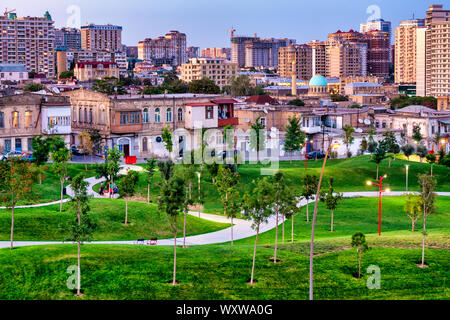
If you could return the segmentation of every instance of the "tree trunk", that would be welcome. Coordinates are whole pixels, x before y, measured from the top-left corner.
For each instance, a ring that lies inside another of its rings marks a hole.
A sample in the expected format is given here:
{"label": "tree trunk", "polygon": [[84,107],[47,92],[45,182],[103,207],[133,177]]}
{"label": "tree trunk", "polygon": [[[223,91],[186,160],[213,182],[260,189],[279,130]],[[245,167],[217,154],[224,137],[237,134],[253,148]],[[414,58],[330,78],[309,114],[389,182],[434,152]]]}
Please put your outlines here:
{"label": "tree trunk", "polygon": [[292,163],[292,159],[293,151],[291,151],[290,154],[290,163]]}
{"label": "tree trunk", "polygon": [[361,255],[362,251],[363,250],[359,249],[359,266],[358,279],[360,279],[361,269]]}
{"label": "tree trunk", "polygon": [[276,229],[275,242],[274,259],[274,263],[277,263],[277,252],[278,236],[278,218],[279,216],[278,211],[277,209],[276,218]]}
{"label": "tree trunk", "polygon": [[431,176],[433,176],[433,164],[431,164]]}
{"label": "tree trunk", "polygon": [[[41,186],[42,182],[42,173],[39,171],[39,183]],[[41,166],[39,166],[39,170],[40,170],[41,170]]]}
{"label": "tree trunk", "polygon": [[231,231],[231,244],[233,247],[233,216],[231,216],[231,229],[230,227]]}
{"label": "tree trunk", "polygon": [[389,155],[389,168],[391,168],[391,157]]}
{"label": "tree trunk", "polygon": [[394,153],[394,161],[396,161],[396,153]]}
{"label": "tree trunk", "polygon": [[147,203],[151,202],[150,201],[150,184],[148,184],[147,193]]}
{"label": "tree trunk", "polygon": [[254,248],[253,259],[252,267],[251,276],[250,284],[253,284],[254,274],[255,261],[256,255],[257,244],[259,232],[259,223],[257,226],[257,233],[256,235]]}
{"label": "tree trunk", "polygon": [[11,240],[10,246],[10,250],[13,250],[13,241],[14,225],[14,205],[12,208],[11,225],[11,233],[10,242]]}
{"label": "tree trunk", "polygon": [[87,165],[86,156],[84,152],[84,157],[85,167],[85,171],[87,171]]}
{"label": "tree trunk", "polygon": [[294,240],[294,215],[292,215],[291,220],[291,241],[293,244]]}
{"label": "tree trunk", "polygon": [[77,255],[78,263],[77,286],[77,295],[80,296],[81,294],[81,289],[80,291],[81,283],[81,267],[80,262],[81,258],[80,249],[80,243],[78,240],[77,245],[78,253]]}
{"label": "tree trunk", "polygon": [[282,242],[284,245],[285,241],[285,222],[286,220],[284,215],[283,216],[282,234]]}
{"label": "tree trunk", "polygon": [[412,219],[412,232],[416,231],[415,230],[415,219]]}
{"label": "tree trunk", "polygon": [[376,180],[378,180],[379,172],[379,165],[377,162],[377,167]]}
{"label": "tree trunk", "polygon": [[128,200],[129,199],[125,198],[126,204],[126,211],[125,224],[129,223],[128,222],[127,220],[128,214]]}
{"label": "tree trunk", "polygon": [[334,215],[334,211],[332,208],[331,213],[331,232],[333,232],[333,223]]}
{"label": "tree trunk", "polygon": [[60,180],[61,184],[61,194],[60,209],[60,214],[62,211],[63,195],[63,182],[64,180],[62,179]]}
{"label": "tree trunk", "polygon": [[308,203],[309,205],[309,199],[306,199],[307,203],[306,205],[307,217],[307,222],[309,222],[309,208]]}
{"label": "tree trunk", "polygon": [[176,285],[176,241],[177,233],[176,228],[175,226],[174,239],[174,261],[173,276],[173,280],[172,285]]}
{"label": "tree trunk", "polygon": [[[423,215],[424,216],[423,227],[423,235],[422,252],[422,267],[424,267],[424,262],[425,248],[425,244],[426,228],[426,218],[425,209]],[[424,206],[425,208],[425,205]]]}

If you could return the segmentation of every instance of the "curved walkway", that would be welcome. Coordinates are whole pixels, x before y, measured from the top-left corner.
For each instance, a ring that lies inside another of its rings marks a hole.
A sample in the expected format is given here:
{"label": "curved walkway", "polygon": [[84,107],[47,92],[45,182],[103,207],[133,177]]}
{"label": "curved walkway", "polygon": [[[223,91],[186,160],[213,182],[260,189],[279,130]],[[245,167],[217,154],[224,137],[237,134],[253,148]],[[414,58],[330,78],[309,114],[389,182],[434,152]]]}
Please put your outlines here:
{"label": "curved walkway", "polygon": [[[186,245],[195,245],[218,244],[231,241],[231,231],[229,227],[221,230],[209,233],[191,236],[186,237]],[[233,239],[237,240],[253,236],[257,233],[251,228],[252,222],[248,220],[234,218],[233,221]],[[60,244],[69,242],[53,241],[14,241],[14,247],[39,245]],[[105,180],[104,178],[99,178],[91,177],[84,180],[89,183],[88,188],[88,194],[95,198],[108,198],[104,196],[101,196],[93,190],[93,186]],[[205,213],[201,213],[200,216],[203,219],[215,222],[231,224],[231,219],[223,216]],[[375,191],[373,192],[343,192],[344,198],[363,197],[378,197],[379,193]],[[276,216],[269,217],[268,222],[260,226],[260,233],[263,233],[276,227]],[[85,244],[136,244],[136,240],[132,241],[98,241],[88,242]],[[410,193],[416,193],[418,192],[393,191],[388,193],[384,193],[382,197],[391,196],[401,196]],[[158,241],[157,245],[174,245],[174,239],[162,239]],[[48,205],[59,204],[60,200],[51,203],[28,206],[22,206],[17,208],[38,207]],[[10,241],[0,241],[0,248],[9,247]],[[124,168],[129,168],[133,171],[137,167],[140,172],[143,167],[133,166],[124,166]],[[450,196],[450,192],[435,192],[439,196]],[[67,190],[67,194],[73,196],[73,190],[68,185]],[[306,201],[302,200],[296,205],[299,207],[306,205]],[[175,240],[180,246],[183,242],[183,236]],[[199,212],[190,211],[189,215],[198,216]],[[65,202],[70,199],[64,199]]]}

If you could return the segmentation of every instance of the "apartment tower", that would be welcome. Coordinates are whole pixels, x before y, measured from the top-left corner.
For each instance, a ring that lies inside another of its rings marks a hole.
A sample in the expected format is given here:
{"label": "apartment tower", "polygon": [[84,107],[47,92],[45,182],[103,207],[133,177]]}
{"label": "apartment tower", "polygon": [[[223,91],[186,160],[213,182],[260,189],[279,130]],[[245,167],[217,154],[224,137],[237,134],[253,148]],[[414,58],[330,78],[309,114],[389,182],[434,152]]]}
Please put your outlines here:
{"label": "apartment tower", "polygon": [[122,51],[123,48],[122,43],[122,26],[106,25],[101,25],[89,24],[81,27],[81,49],[86,50],[103,50],[115,52],[118,51]]}

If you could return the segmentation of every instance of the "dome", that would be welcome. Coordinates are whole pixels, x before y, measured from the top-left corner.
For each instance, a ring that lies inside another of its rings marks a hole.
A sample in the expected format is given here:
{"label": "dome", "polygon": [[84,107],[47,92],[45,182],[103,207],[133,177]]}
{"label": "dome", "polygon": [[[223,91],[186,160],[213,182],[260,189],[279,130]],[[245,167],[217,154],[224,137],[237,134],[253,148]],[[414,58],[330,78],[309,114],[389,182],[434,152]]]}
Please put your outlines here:
{"label": "dome", "polygon": [[309,86],[327,86],[327,81],[325,77],[321,75],[316,75],[312,77],[309,82]]}

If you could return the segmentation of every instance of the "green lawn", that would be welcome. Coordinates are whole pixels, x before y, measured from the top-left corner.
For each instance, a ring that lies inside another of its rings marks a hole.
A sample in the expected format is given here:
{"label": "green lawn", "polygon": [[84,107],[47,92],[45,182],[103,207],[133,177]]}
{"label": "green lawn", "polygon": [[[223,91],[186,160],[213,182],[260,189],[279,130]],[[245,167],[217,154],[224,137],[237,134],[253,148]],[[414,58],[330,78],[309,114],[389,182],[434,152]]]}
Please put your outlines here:
{"label": "green lawn", "polygon": [[[90,203],[92,219],[98,224],[98,229],[94,234],[93,240],[124,240],[149,239],[153,237],[168,238],[173,236],[166,217],[164,213],[159,214],[157,205],[128,201],[128,213],[129,225],[124,225],[125,215],[125,201],[118,199],[92,199]],[[67,234],[61,226],[67,225],[70,220],[74,218],[74,214],[69,212],[69,204],[65,203],[63,207],[64,212],[59,214],[59,205],[55,205],[37,208],[16,209],[14,235],[14,240],[34,240],[38,241],[53,240],[66,240]],[[191,216],[187,216],[187,235],[193,235],[216,231],[228,227],[229,225],[204,220]],[[0,240],[8,240],[10,236],[11,210],[0,210]],[[178,223],[179,236],[182,234],[183,223],[180,216]]]}
{"label": "green lawn", "polygon": [[[348,159],[328,160],[324,175],[324,184],[328,183],[329,177],[333,176],[336,191],[340,192],[349,191],[377,191],[376,186],[366,186],[366,180],[374,180],[376,176],[376,164],[370,161],[370,156],[360,156]],[[406,173],[405,164],[409,164],[409,191],[419,191],[417,173],[430,173],[430,165],[426,163],[412,162],[398,160],[392,161],[390,169],[388,160],[384,160],[380,165],[380,174],[389,176],[383,182],[384,186],[394,191],[405,191]],[[304,170],[304,161],[293,161],[292,165],[288,160],[279,163],[280,171],[284,173],[287,185],[300,193],[302,186],[302,179],[306,173],[319,176],[323,161],[309,160],[308,165],[308,171]],[[211,213],[222,213],[223,207],[217,189],[212,183],[211,177],[205,168],[202,175],[202,182],[201,186],[205,195],[204,211]],[[249,164],[239,165],[240,181],[239,190],[241,194],[250,190],[252,181],[261,178],[261,165]],[[450,191],[450,168],[444,166],[434,165],[433,172],[438,183],[437,191]],[[156,171],[152,182],[151,195],[152,201],[156,201],[159,194],[161,182],[160,172]],[[141,173],[136,192],[146,201],[147,195],[147,179],[145,173]],[[197,185],[193,191],[193,197],[197,198]],[[98,192],[99,184],[93,188]]]}
{"label": "green lawn", "polygon": [[[282,262],[276,265],[268,261],[274,252],[267,248],[258,248],[255,271],[256,285],[246,284],[250,277],[252,258],[252,248],[244,246],[195,246],[177,251],[177,279],[181,285],[171,286],[173,247],[115,245],[83,245],[82,250],[82,261],[81,285],[84,295],[80,298],[76,298],[66,286],[69,275],[66,271],[69,266],[76,265],[76,245],[55,245],[51,246],[18,248],[12,251],[5,249],[0,250],[0,299],[200,299],[264,299],[308,299],[309,281],[309,257],[300,253],[280,250],[279,257]],[[315,259],[315,299],[450,299],[448,283],[450,272],[448,265],[450,254],[449,250],[426,249],[426,263],[430,266],[424,269],[418,268],[416,264],[421,258],[421,249],[406,249],[374,247],[363,256],[361,280],[353,276],[357,271],[356,250],[352,249],[319,255]],[[378,265],[381,271],[381,288],[371,290],[366,287],[367,275],[366,270],[369,265]]]}

